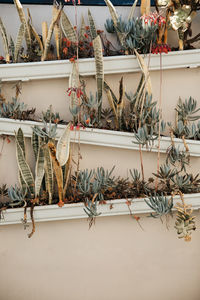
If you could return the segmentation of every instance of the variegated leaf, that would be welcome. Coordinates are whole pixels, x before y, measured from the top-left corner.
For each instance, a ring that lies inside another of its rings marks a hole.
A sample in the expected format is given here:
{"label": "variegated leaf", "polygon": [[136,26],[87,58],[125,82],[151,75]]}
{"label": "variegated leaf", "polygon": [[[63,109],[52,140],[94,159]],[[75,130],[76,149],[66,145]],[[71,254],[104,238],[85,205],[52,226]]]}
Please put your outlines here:
{"label": "variegated leaf", "polygon": [[23,151],[17,139],[17,138],[15,139],[16,143],[16,147],[17,161],[19,170],[21,173],[22,177],[25,182],[28,189],[30,190],[31,194],[34,194],[34,180],[33,175],[28,164],[27,163],[25,158],[24,155]]}
{"label": "variegated leaf", "polygon": [[43,148],[44,147],[40,146],[38,151],[37,162],[36,160],[35,175],[35,197],[38,197],[40,192],[42,182],[44,175],[44,153]]}
{"label": "variegated leaf", "polygon": [[67,16],[64,12],[65,11],[62,11],[61,16],[61,27],[64,34],[66,38],[72,42],[76,43],[77,41],[77,35],[75,30],[74,29],[74,28],[69,20]]}
{"label": "variegated leaf", "polygon": [[70,122],[66,127],[63,133],[59,139],[57,144],[56,151],[56,157],[59,162],[61,166],[64,166],[68,160],[69,156],[70,146],[70,124],[71,126]]}

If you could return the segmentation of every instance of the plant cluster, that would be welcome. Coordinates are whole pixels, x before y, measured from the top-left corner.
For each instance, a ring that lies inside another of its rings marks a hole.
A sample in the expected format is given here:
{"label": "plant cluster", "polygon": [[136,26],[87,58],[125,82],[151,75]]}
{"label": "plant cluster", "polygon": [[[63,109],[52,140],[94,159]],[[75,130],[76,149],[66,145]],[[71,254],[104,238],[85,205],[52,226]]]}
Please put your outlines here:
{"label": "plant cluster", "polygon": [[[199,34],[189,39],[186,37],[191,36],[191,23],[196,11],[200,8],[199,0],[194,0],[188,3],[166,1],[164,9],[166,10],[166,17],[163,16],[163,1],[156,0],[157,12],[161,7],[161,13],[155,12],[150,14],[150,5],[145,4],[146,8],[144,9],[143,1],[141,1],[141,12],[142,16],[139,18],[134,18],[134,13],[137,1],[133,4],[128,19],[120,18],[110,0],[104,0],[109,9],[111,15],[111,19],[106,20],[105,27],[108,33],[115,34],[119,42],[120,48],[116,49],[103,33],[103,30],[96,31],[100,37],[102,46],[104,51],[104,55],[134,54],[135,49],[140,53],[148,53],[152,51],[154,53],[166,53],[171,50],[167,44],[167,31],[169,27],[178,32],[179,40],[179,49],[187,48],[191,48],[193,43],[199,40],[200,36]],[[54,1],[53,5],[51,22],[49,28],[46,21],[42,22],[41,35],[37,32],[34,26],[32,17],[29,8],[26,16],[22,5],[19,0],[14,0],[21,24],[15,40],[8,34],[1,18],[0,19],[0,31],[4,48],[5,57],[0,56],[0,63],[10,63],[39,61],[61,59],[69,59],[73,61],[78,58],[95,57],[92,30],[91,26],[87,26],[83,17],[81,23],[79,33],[77,28],[79,24],[72,25],[67,15],[64,13],[63,6]],[[76,3],[72,2],[75,7],[75,18],[77,19]],[[26,43],[26,48],[22,47],[24,39]],[[54,41],[51,39],[54,35]]]}

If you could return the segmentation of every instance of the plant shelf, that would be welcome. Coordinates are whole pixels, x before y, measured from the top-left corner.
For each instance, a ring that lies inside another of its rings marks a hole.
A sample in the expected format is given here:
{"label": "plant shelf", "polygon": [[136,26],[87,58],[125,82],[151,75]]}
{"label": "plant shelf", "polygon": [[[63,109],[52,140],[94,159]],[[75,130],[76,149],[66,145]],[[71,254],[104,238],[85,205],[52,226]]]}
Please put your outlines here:
{"label": "plant shelf", "polygon": [[[135,150],[139,150],[139,145],[133,142],[136,140],[133,133],[98,129],[88,128],[80,129],[80,143],[83,144],[117,148]],[[0,135],[9,135],[13,136],[20,127],[23,131],[25,137],[32,137],[32,127],[36,125],[42,127],[43,123],[40,122],[15,120],[6,118],[0,118]],[[186,140],[187,144],[189,148],[190,154],[192,156],[200,157],[200,141]],[[162,137],[160,145],[160,152],[165,154],[171,143],[170,137]],[[147,151],[158,152],[158,141],[154,141],[154,143],[151,148],[142,147],[142,151]],[[79,135],[78,131],[73,130],[75,131],[71,131],[71,141],[78,143],[79,141]],[[174,140],[176,145],[180,150],[184,150],[183,140],[176,138]],[[58,125],[57,132],[57,139],[60,137],[66,125]]]}
{"label": "plant shelf", "polygon": [[[24,81],[46,79],[62,78],[66,78],[70,76],[71,70],[71,64],[69,60],[60,60],[56,61],[37,62],[27,63],[0,64],[0,81],[14,81],[19,80]],[[189,50],[169,52],[168,54],[162,54],[162,69],[165,70],[169,69],[190,68],[195,68],[200,67],[200,62],[199,58],[200,54],[200,49],[196,49],[194,50]],[[104,74],[128,73],[141,71],[137,61],[136,57],[132,55],[128,55],[126,56],[120,56],[104,57]],[[87,58],[85,59],[79,59],[79,71],[82,76],[88,76],[96,74],[95,67],[95,62],[94,58]],[[150,54],[150,63],[149,67],[152,71],[156,70],[160,70],[160,56],[156,54]],[[149,55],[144,56],[147,64],[149,60]]]}
{"label": "plant shelf", "polygon": [[[34,218],[35,222],[56,221],[66,220],[73,219],[82,219],[88,217],[84,211],[84,203],[79,203],[77,204],[66,204],[61,208],[56,205],[50,205],[38,207],[35,207],[34,212]],[[98,205],[98,212],[102,214],[99,216],[110,216],[129,215],[130,212],[125,199],[118,200],[107,201],[106,204]],[[24,214],[24,208],[18,208],[16,209],[9,209],[3,212],[3,216],[0,221],[0,225],[21,224]],[[130,209],[133,214],[145,214],[153,212],[145,202],[143,198],[138,198],[131,201]],[[184,197],[186,204],[191,205],[195,211],[200,208],[200,193],[195,194],[186,194]],[[180,203],[180,197],[175,195],[174,200],[174,207],[178,201]],[[27,221],[31,222],[29,211],[30,209],[29,207],[27,210]]]}

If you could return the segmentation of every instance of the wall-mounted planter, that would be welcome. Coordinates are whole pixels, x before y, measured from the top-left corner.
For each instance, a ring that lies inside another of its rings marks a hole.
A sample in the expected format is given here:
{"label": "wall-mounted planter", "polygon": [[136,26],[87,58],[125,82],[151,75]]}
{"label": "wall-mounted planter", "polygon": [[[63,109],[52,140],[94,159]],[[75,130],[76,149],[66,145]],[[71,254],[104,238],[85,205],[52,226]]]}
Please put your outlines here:
{"label": "wall-mounted planter", "polygon": [[[34,216],[35,222],[53,221],[73,219],[78,219],[87,218],[87,216],[83,209],[85,204],[79,203],[77,204],[66,204],[61,208],[56,205],[43,206],[39,207],[35,207],[34,212]],[[102,214],[99,216],[111,216],[126,215],[130,214],[130,210],[127,206],[125,198],[124,199],[116,200],[107,201],[107,203],[102,205],[98,205],[98,212]],[[18,224],[22,223],[22,221],[24,214],[24,208],[18,208],[16,209],[9,209],[3,212],[3,217],[0,221],[0,225]],[[138,198],[131,201],[130,209],[133,214],[144,214],[148,213],[153,212],[145,202],[143,198]],[[200,193],[196,194],[188,194],[184,196],[185,203],[193,206],[194,211],[195,210],[200,208]],[[174,200],[174,207],[178,201],[180,203],[180,197],[175,195]],[[30,222],[29,209],[27,211],[27,221]],[[110,207],[112,203],[112,208]]]}
{"label": "wall-mounted planter", "polygon": [[[133,133],[106,130],[98,129],[93,129],[87,128],[80,130],[80,144],[86,144],[107,147],[112,147],[125,149],[138,150],[139,148],[138,144],[134,143],[135,139]],[[38,122],[28,121],[22,121],[5,118],[0,118],[0,135],[14,135],[18,128],[22,129],[25,137],[32,137],[32,128],[34,125],[38,125],[42,128],[42,123]],[[187,144],[189,148],[190,154],[192,156],[200,157],[200,141],[186,140]],[[168,148],[171,144],[170,137],[161,137],[160,149],[161,153],[166,153]],[[148,149],[145,147],[142,148],[143,151],[147,151],[158,152],[158,142],[154,140],[154,145]],[[72,142],[77,142],[79,141],[78,137],[79,135],[78,131],[73,130],[75,131],[71,131],[71,138]],[[176,145],[180,150],[185,149],[182,140],[175,138],[174,140]],[[66,125],[58,125],[57,134],[58,139]]]}
{"label": "wall-mounted planter", "polygon": [[[70,76],[71,70],[71,63],[67,60],[61,60],[59,61],[52,61],[42,62],[28,63],[6,64],[0,65],[0,80],[5,81],[13,81],[20,80],[24,81],[33,80],[45,79],[60,78],[66,78]],[[199,58],[200,54],[200,49],[193,50],[176,51],[166,54],[162,54],[162,69],[164,70],[168,69],[187,68],[195,68],[200,66],[200,62]],[[136,57],[131,55],[126,56],[122,56],[104,57],[104,74],[110,74],[125,73],[136,72],[141,71],[137,61]],[[90,58],[86,59],[79,59],[79,70],[81,75],[86,76],[95,75],[95,63],[94,58]],[[149,67],[151,71],[160,69],[160,55],[155,54],[151,54],[150,59],[150,63]],[[148,64],[149,59],[149,55],[146,55],[145,59]]]}

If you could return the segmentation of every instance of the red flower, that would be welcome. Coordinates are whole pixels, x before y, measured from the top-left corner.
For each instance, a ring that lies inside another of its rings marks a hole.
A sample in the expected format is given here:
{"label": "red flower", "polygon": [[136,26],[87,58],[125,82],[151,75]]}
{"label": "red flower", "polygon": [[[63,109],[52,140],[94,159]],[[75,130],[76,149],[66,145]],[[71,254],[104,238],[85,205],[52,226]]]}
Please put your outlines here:
{"label": "red flower", "polygon": [[87,38],[88,40],[89,37],[87,33],[84,34],[85,38]]}
{"label": "red flower", "polygon": [[75,125],[71,124],[70,129],[72,132],[74,130],[74,126]]}
{"label": "red flower", "polygon": [[71,62],[75,62],[75,58],[73,57],[68,60]]}
{"label": "red flower", "polygon": [[67,47],[70,47],[71,45],[71,41],[67,39],[66,44]]}
{"label": "red flower", "polygon": [[68,48],[66,47],[64,49],[63,47],[63,52],[66,56],[68,52]]}
{"label": "red flower", "polygon": [[85,29],[88,30],[89,30],[90,27],[89,26],[85,26]]}
{"label": "red flower", "polygon": [[0,56],[0,60],[4,60],[4,57],[2,56]]}

